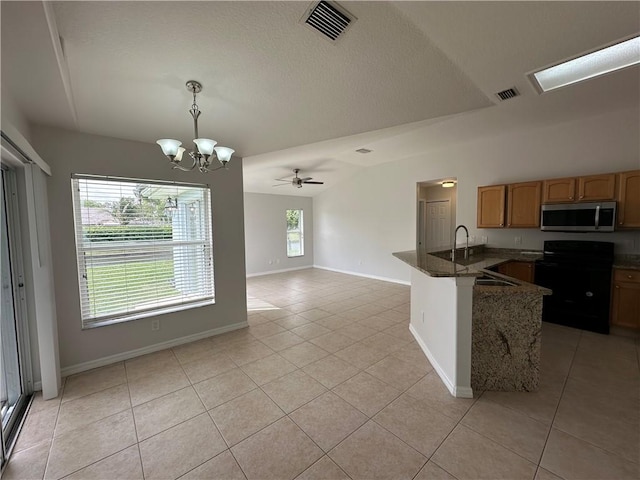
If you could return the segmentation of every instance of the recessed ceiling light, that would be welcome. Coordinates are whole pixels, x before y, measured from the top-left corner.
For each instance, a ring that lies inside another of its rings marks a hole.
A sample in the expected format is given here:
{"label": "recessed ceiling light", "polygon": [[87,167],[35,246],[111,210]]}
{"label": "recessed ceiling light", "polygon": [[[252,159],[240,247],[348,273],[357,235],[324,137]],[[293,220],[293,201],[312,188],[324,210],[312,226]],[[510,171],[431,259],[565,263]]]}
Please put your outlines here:
{"label": "recessed ceiling light", "polygon": [[528,76],[538,92],[542,93],[628,67],[640,63],[640,36],[632,38],[547,68],[536,72],[532,72]]}
{"label": "recessed ceiling light", "polygon": [[372,152],[372,150],[364,148],[360,148],[355,151],[362,154],[366,154]]}
{"label": "recessed ceiling light", "polygon": [[455,186],[455,182],[453,181],[445,181],[440,185],[444,188],[451,188]]}

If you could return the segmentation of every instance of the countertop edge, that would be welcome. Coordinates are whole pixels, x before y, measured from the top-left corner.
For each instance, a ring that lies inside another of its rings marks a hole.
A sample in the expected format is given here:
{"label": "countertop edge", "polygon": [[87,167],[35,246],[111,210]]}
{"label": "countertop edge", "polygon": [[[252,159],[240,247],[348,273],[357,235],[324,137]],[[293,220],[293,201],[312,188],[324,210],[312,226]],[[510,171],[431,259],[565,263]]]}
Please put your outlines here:
{"label": "countertop edge", "polygon": [[[460,270],[456,270],[458,265],[432,254],[411,250],[413,251],[393,252],[393,256],[426,275],[437,278],[477,277],[487,274],[497,278],[502,278],[518,285],[515,286],[495,286],[475,285],[474,287],[478,292],[490,294],[519,293],[536,291],[544,295],[551,295],[552,291],[544,287],[526,282],[495,272],[486,269],[511,260],[534,260],[539,255],[525,255],[518,253],[514,255],[500,254],[483,255],[483,260],[464,266],[459,264]],[[433,268],[423,268],[420,264],[431,264]]]}

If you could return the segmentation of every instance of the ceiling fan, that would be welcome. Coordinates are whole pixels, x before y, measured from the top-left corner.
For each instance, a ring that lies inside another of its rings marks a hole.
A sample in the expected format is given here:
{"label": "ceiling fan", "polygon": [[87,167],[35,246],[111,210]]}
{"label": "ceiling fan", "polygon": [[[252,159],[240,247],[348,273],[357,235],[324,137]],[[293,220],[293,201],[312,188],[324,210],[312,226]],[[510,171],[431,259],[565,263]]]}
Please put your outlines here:
{"label": "ceiling fan", "polygon": [[301,178],[297,176],[300,171],[300,169],[295,168],[293,171],[295,175],[290,181],[286,179],[276,179],[276,181],[287,182],[281,184],[273,185],[274,187],[286,185],[290,183],[293,187],[301,188],[303,184],[324,184],[324,182],[316,181],[312,181],[312,177],[307,177]]}

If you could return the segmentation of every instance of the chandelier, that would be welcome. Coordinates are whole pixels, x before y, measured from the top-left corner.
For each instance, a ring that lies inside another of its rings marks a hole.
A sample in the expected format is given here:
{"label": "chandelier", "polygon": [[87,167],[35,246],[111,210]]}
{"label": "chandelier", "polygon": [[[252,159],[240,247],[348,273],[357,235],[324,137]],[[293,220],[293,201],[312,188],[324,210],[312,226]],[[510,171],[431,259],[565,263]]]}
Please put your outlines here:
{"label": "chandelier", "polygon": [[[193,94],[193,103],[189,111],[194,120],[194,138],[195,148],[187,153],[191,158],[193,163],[189,168],[182,165],[182,158],[186,149],[182,146],[182,142],[172,139],[160,139],[156,142],[161,148],[163,152],[169,159],[174,169],[179,169],[185,171],[190,171],[197,167],[199,171],[203,173],[224,168],[231,159],[234,150],[230,148],[221,146],[216,146],[217,142],[213,140],[205,138],[199,138],[198,131],[198,118],[201,113],[196,102],[196,94],[202,92],[202,85],[197,81],[191,80],[186,83],[187,90]],[[215,150],[215,156],[221,165],[210,169],[212,156]]]}

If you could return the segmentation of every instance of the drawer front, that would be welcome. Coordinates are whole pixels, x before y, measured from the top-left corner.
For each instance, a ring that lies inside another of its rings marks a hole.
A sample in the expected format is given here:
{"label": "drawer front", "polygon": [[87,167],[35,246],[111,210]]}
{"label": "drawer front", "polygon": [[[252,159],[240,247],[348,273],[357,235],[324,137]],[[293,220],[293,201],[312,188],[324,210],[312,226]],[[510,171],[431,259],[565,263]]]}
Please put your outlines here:
{"label": "drawer front", "polygon": [[614,282],[640,282],[640,270],[616,269],[614,269]]}

